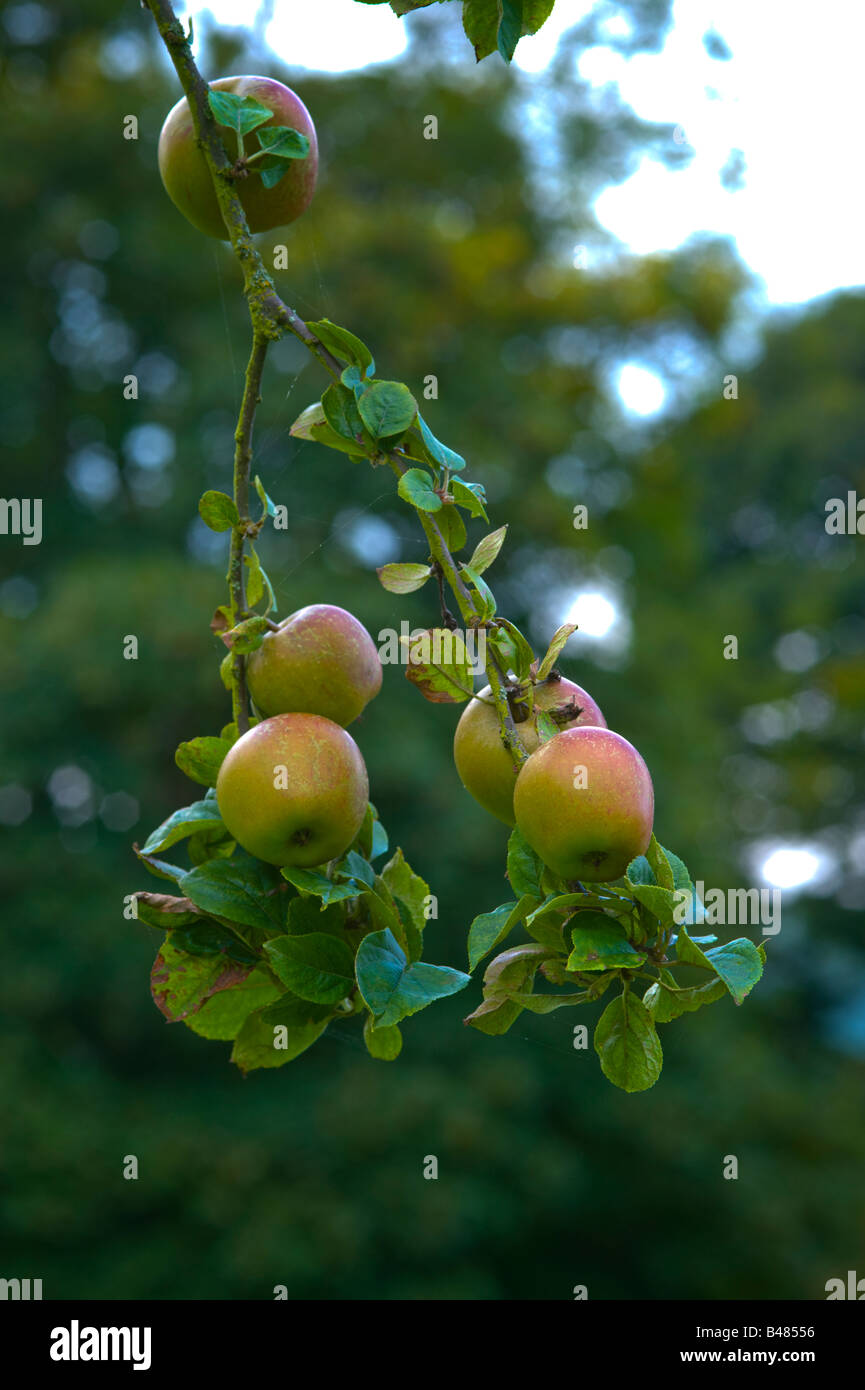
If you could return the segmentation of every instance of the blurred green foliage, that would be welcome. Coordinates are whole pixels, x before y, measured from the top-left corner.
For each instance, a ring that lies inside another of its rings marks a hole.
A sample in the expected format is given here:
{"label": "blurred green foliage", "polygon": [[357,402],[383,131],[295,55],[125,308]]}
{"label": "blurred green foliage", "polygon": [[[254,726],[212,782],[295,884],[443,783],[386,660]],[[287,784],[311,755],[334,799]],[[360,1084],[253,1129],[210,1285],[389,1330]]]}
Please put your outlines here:
{"label": "blurred green foliage", "polygon": [[[508,545],[490,575],[504,611],[543,644],[578,591],[607,592],[631,631],[618,651],[577,636],[563,664],[647,758],[656,782],[658,833],[708,885],[752,884],[751,843],[819,840],[841,867],[818,891],[788,901],[765,979],[739,1012],[730,1002],[663,1028],[666,1064],[660,1085],[641,1097],[611,1091],[591,1054],[573,1049],[570,1016],[526,1017],[502,1040],[461,1028],[471,991],[412,1020],[397,1064],[373,1063],[355,1033],[333,1029],[298,1064],[244,1081],[227,1065],[227,1049],[165,1024],[147,993],[157,934],[122,918],[124,895],[146,885],[129,848],[194,790],[172,763],[180,739],[217,731],[228,715],[208,618],[224,597],[224,544],[195,521],[200,491],[229,484],[231,438],[248,338],[236,270],[226,249],[202,242],[171,206],[156,176],[155,139],[177,89],[137,4],[92,0],[88,6],[42,6],[43,33],[7,44],[3,72],[15,153],[4,169],[0,428],[6,495],[44,498],[44,541],[36,548],[2,537],[0,595],[4,881],[0,1182],[1,1275],[44,1278],[45,1297],[269,1298],[280,1283],[296,1298],[566,1298],[582,1283],[592,1298],[822,1297],[825,1280],[854,1266],[863,1249],[863,814],[861,798],[865,631],[861,540],[825,535],[824,501],[865,485],[862,459],[865,304],[851,294],[769,329],[759,362],[744,356],[748,276],[726,245],[702,239],[673,257],[611,259],[589,201],[648,152],[673,164],[684,158],[670,131],[638,122],[609,89],[599,98],[574,74],[575,55],[599,39],[590,19],[573,34],[547,77],[518,78],[494,58],[477,70],[442,14],[410,21],[416,43],[404,65],[333,78],[291,73],[240,35],[210,36],[205,72],[266,69],[295,83],[317,122],[324,157],[320,192],[309,214],[285,235],[290,267],[275,278],[301,314],[344,322],[373,344],[381,375],[440,387],[424,413],[488,489],[493,526],[509,522]],[[399,599],[378,587],[374,564],[426,558],[422,539],[386,476],[288,436],[290,422],[322,389],[320,371],[287,341],[269,365],[253,464],[292,521],[263,548],[282,614],[316,599],[349,606],[372,630],[435,619],[430,591]],[[430,959],[461,966],[471,916],[502,901],[505,832],[462,793],[449,755],[456,710],[427,705],[394,668],[357,729],[381,817],[441,900],[427,936]],[[621,416],[611,379],[628,359],[650,365],[667,380],[673,407],[652,430]],[[669,7],[631,4],[636,46],[657,47]],[[573,505],[589,505],[589,530],[573,530]],[[739,1157],[739,1180],[722,1180],[724,1155]],[[122,1180],[127,1154],[139,1156],[139,1181]],[[127,372],[142,383],[137,402],[122,397]],[[739,660],[722,659],[726,635],[739,636]],[[127,114],[139,117],[139,140],[122,138]],[[438,1181],[421,1177],[428,1154],[439,1157]],[[727,373],[738,374],[738,399],[722,398]],[[138,636],[138,660],[123,660],[125,636]],[[438,140],[422,138],[429,113],[438,116]]]}

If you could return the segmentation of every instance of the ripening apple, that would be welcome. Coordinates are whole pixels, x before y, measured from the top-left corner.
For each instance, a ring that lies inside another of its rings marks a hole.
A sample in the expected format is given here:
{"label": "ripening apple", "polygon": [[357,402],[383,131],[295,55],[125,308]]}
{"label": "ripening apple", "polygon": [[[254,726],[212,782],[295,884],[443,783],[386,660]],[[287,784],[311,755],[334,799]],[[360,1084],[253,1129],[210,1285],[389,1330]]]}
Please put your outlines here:
{"label": "ripening apple", "polygon": [[[510,756],[501,739],[498,715],[492,702],[490,688],[486,686],[465,708],[457,726],[454,741],[454,758],[458,774],[466,790],[491,814],[512,827],[515,821],[513,802],[516,774]],[[534,686],[534,704],[541,711],[560,710],[563,716],[575,711],[562,725],[562,729],[585,725],[607,726],[603,714],[591,696],[579,686],[564,678],[552,678]],[[533,719],[517,724],[519,735],[528,752],[533,753],[538,746],[538,738]]]}
{"label": "ripening apple", "polygon": [[239,738],[226,755],[218,775],[216,792],[220,815],[231,834],[251,855],[277,866],[314,867],[345,853],[360,829],[368,803],[368,780],[365,764],[356,743],[343,728],[329,720],[309,713],[292,713],[264,720]]}
{"label": "ripening apple", "polygon": [[622,877],[630,861],[645,852],[651,839],[654,807],[653,787],[648,769],[640,753],[622,736],[606,728],[583,726],[563,731],[536,750],[519,771],[514,798],[516,823],[523,836],[548,867],[566,880],[607,881]]}
{"label": "ripening apple", "polygon": [[[291,89],[272,78],[257,76],[228,76],[209,83],[212,89],[230,91],[241,97],[250,97],[273,111],[273,117],[257,129],[280,125],[296,130],[309,139],[309,151],[305,158],[286,160],[287,172],[271,189],[266,187],[254,161],[244,176],[233,180],[252,233],[290,224],[304,212],[313,197],[318,169],[318,153],[315,127],[303,102]],[[175,205],[198,230],[216,239],[229,239],[205,157],[198,145],[187,100],[184,96],[169,112],[161,130],[158,147],[158,163],[164,186]],[[218,126],[229,159],[234,163],[238,158],[237,138],[233,130]],[[245,152],[248,157],[260,147],[255,130],[245,137]]]}
{"label": "ripening apple", "polygon": [[344,727],[355,720],[382,686],[382,668],[378,650],[364,626],[350,613],[335,605],[311,604],[285,618],[277,630],[266,634],[260,647],[249,658],[247,665],[248,688],[256,709],[266,716],[292,712],[316,713]]}

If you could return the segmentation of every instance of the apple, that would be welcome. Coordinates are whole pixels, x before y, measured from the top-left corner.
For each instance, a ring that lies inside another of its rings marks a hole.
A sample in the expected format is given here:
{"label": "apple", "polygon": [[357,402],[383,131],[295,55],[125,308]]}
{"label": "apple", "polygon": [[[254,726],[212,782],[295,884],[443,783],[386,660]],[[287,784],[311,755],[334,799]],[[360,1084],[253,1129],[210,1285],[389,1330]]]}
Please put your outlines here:
{"label": "apple", "polygon": [[[308,137],[310,147],[306,158],[286,160],[287,172],[271,189],[264,185],[256,163],[252,163],[245,175],[233,181],[252,232],[264,231],[293,222],[305,211],[312,198],[317,177],[318,155],[315,127],[303,102],[292,90],[272,78],[257,76],[229,76],[210,82],[210,88],[252,98],[273,111],[273,117],[257,129],[273,126],[287,126]],[[158,143],[158,165],[166,191],[179,210],[202,233],[226,241],[228,237],[206,160],[197,142],[188,101],[184,96],[169,112],[163,124]],[[233,130],[223,126],[218,127],[229,159],[234,163],[238,158],[237,139]],[[255,130],[245,137],[245,152],[248,157],[260,148]]]}
{"label": "apple", "polygon": [[563,731],[536,750],[519,771],[514,798],[517,828],[546,865],[565,880],[608,881],[622,876],[631,860],[647,851],[652,832],[654,805],[652,780],[642,756],[626,739],[608,728],[581,726]]}
{"label": "apple", "polygon": [[[485,687],[465,708],[457,726],[454,741],[454,758],[459,777],[467,791],[493,816],[512,826],[515,821],[513,802],[516,774],[509,754],[502,741],[498,717],[489,687]],[[558,709],[564,717],[572,710],[576,711],[561,727],[566,728],[585,725],[607,726],[603,714],[591,696],[575,683],[561,677],[548,679],[534,686],[534,701],[537,708],[544,711]],[[516,725],[519,735],[528,752],[532,753],[538,748],[538,738],[533,718]]]}
{"label": "apple", "polygon": [[340,607],[316,603],[300,609],[283,620],[276,631],[266,634],[260,647],[250,655],[247,665],[248,689],[258,711],[266,716],[295,712],[321,715],[344,727],[355,720],[382,686],[382,668],[378,650],[364,626],[350,613]]}
{"label": "apple", "polygon": [[352,737],[339,725],[312,713],[291,713],[264,720],[242,735],[229,750],[219,771],[216,788],[219,811],[229,832],[248,853],[277,866],[313,867],[343,855],[357,835],[368,805],[368,781],[365,763]]}

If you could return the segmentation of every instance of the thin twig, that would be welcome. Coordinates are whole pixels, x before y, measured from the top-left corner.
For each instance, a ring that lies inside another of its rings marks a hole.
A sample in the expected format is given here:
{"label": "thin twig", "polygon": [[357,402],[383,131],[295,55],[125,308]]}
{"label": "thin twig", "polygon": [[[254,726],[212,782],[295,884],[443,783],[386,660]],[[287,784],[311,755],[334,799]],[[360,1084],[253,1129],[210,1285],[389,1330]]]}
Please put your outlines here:
{"label": "thin twig", "polygon": [[[228,576],[233,626],[247,617],[244,570],[244,550],[251,519],[249,515],[249,485],[252,455],[252,441],[255,413],[261,398],[262,375],[270,340],[255,333],[246,372],[244,389],[235,436],[233,494],[239,517],[238,523],[232,528]],[[232,696],[233,718],[241,735],[249,728],[249,705],[246,678],[246,657],[238,654],[232,664],[233,678]]]}

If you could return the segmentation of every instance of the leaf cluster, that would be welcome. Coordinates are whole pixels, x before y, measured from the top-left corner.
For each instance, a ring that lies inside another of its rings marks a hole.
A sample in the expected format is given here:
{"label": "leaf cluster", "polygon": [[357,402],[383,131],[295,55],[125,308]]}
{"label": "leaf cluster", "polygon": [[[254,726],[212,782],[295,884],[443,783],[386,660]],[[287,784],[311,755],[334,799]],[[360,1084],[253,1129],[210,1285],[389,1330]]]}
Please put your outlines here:
{"label": "leaf cluster", "polygon": [[[466,987],[469,974],[422,961],[423,935],[431,899],[429,887],[411,868],[398,848],[380,868],[377,864],[388,851],[388,837],[371,804],[353,844],[342,858],[316,870],[278,869],[247,854],[234,842],[221,819],[213,784],[233,738],[229,737],[194,739],[178,748],[178,764],[195,780],[209,785],[204,798],[174,811],[135,852],[148,871],[174,885],[172,894],[143,892],[134,896],[137,920],[166,932],[151,973],[153,1001],[170,1022],[181,1021],[202,1037],[233,1042],[231,1059],[242,1071],[283,1065],[310,1047],[333,1021],[359,1015],[367,1048],[373,1057],[392,1061],[401,1050],[400,1022],[436,1000]],[[161,857],[183,842],[192,866],[180,866]]]}
{"label": "leaf cluster", "polygon": [[[487,965],[483,979],[483,1002],[465,1021],[487,1034],[501,1034],[508,1030],[525,1009],[538,1014],[597,1000],[614,985],[617,991],[597,1022],[593,1041],[604,1075],[625,1092],[648,1090],[660,1076],[663,1054],[657,1027],[729,995],[738,1006],[761,977],[766,952],[745,937],[719,945],[715,935],[691,935],[687,929],[704,918],[688,869],[677,855],[661,847],[653,836],[648,852],[632,861],[623,879],[597,884],[565,883],[547,869],[517,830],[513,831],[508,848],[508,876],[515,899],[475,918],[467,938],[470,971],[521,927],[531,941],[505,949]],[[537,990],[538,975],[549,988]]]}

